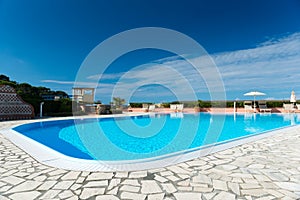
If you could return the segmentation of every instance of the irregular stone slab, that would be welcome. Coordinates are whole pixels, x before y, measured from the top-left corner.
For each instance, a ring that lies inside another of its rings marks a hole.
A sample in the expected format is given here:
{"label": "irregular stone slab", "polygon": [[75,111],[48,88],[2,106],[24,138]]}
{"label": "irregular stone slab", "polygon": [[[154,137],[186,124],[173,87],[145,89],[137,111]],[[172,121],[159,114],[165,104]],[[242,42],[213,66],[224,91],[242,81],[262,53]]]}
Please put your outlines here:
{"label": "irregular stone slab", "polygon": [[173,175],[170,176],[167,176],[166,178],[174,182],[178,181],[179,180],[181,179]]}
{"label": "irregular stone slab", "polygon": [[163,183],[165,184],[161,184],[161,185],[166,192],[171,194],[172,193],[176,192],[177,190],[175,187],[172,183]]}
{"label": "irregular stone slab", "polygon": [[238,195],[240,195],[240,191],[239,184],[232,182],[228,182],[228,186],[231,191]]}
{"label": "irregular stone slab", "polygon": [[29,200],[33,199],[31,200],[37,199],[37,198],[41,193],[37,191],[28,191],[30,192],[25,192],[15,193],[9,196],[9,198],[13,199],[14,200]]}
{"label": "irregular stone slab", "polygon": [[122,200],[123,199],[127,199],[138,200],[143,200],[147,197],[145,196],[147,195],[134,193],[128,192],[122,192],[120,196]]}
{"label": "irregular stone slab", "polygon": [[154,179],[162,183],[169,181],[165,178],[156,174],[155,173],[155,178]]}
{"label": "irregular stone slab", "polygon": [[104,180],[102,181],[91,181],[84,185],[83,187],[95,187],[108,186],[108,180]]}
{"label": "irregular stone slab", "polygon": [[122,179],[112,179],[110,182],[108,188],[107,186],[107,190],[110,190],[120,184],[121,180]]}
{"label": "irregular stone slab", "polygon": [[19,173],[15,173],[14,176],[20,177],[24,177],[29,175],[29,173],[21,172],[17,172]]}
{"label": "irregular stone slab", "polygon": [[[214,195],[215,197],[217,193],[215,192],[211,192],[213,193],[207,193],[203,194],[204,198],[207,200],[213,199]],[[224,200],[225,200],[225,199],[224,198]]]}
{"label": "irregular stone slab", "polygon": [[68,172],[66,175],[65,175],[60,178],[63,180],[73,180],[77,179],[81,172],[73,171]]}
{"label": "irregular stone slab", "polygon": [[69,198],[75,195],[73,194],[75,193],[73,193],[69,190],[65,191],[64,191],[57,196],[61,199],[64,199]]}
{"label": "irregular stone slab", "polygon": [[118,195],[117,194],[119,190],[119,187],[115,187],[115,188],[107,192],[106,194],[114,195]]}
{"label": "irregular stone slab", "polygon": [[0,188],[3,186],[7,185],[7,183],[1,182],[0,183]]}
{"label": "irregular stone slab", "polygon": [[284,197],[284,194],[281,193],[276,190],[268,189],[269,190],[264,190],[273,196],[277,197],[275,198],[280,198]]}
{"label": "irregular stone slab", "polygon": [[12,193],[16,193],[26,191],[32,191],[36,189],[36,188],[42,184],[42,182],[32,181],[28,181],[24,182],[22,184],[18,185],[5,193],[7,194]]}
{"label": "irregular stone slab", "polygon": [[279,187],[287,190],[300,192],[300,184],[289,182],[274,182],[275,184],[279,186]]}
{"label": "irregular stone slab", "polygon": [[48,181],[44,182],[41,186],[36,189],[38,190],[48,190],[58,182],[56,181]]}
{"label": "irregular stone slab", "polygon": [[166,177],[166,176],[170,176],[174,175],[174,173],[170,171],[164,171],[159,173],[161,174],[159,175]]}
{"label": "irregular stone slab", "polygon": [[261,188],[263,187],[257,184],[247,183],[243,184],[240,184],[241,188],[244,189],[254,189]]}
{"label": "irregular stone slab", "polygon": [[177,200],[201,200],[201,196],[203,196],[199,193],[175,193],[173,194],[176,199]]}
{"label": "irregular stone slab", "polygon": [[120,191],[135,192],[135,193],[139,192],[140,188],[141,187],[127,185],[123,185],[120,189]]}
{"label": "irregular stone slab", "polygon": [[221,192],[214,197],[214,200],[235,200],[235,195],[231,193],[222,191],[223,192]]}
{"label": "irregular stone slab", "polygon": [[119,198],[113,195],[100,195],[102,196],[98,196],[97,195],[96,200],[119,200]]}
{"label": "irregular stone slab", "polygon": [[145,180],[140,182],[142,183],[141,193],[146,194],[161,193],[162,191],[160,187],[159,186],[156,181],[149,180]]}
{"label": "irregular stone slab", "polygon": [[75,181],[61,181],[57,183],[53,188],[53,189],[66,190],[70,188],[74,182]]}
{"label": "irregular stone slab", "polygon": [[137,172],[132,172],[129,174],[129,178],[142,178],[147,176],[147,171],[135,171]]}
{"label": "irregular stone slab", "polygon": [[81,196],[80,194],[80,199],[87,199],[91,197],[104,194],[105,190],[105,188],[84,188],[82,191]]}
{"label": "irregular stone slab", "polygon": [[213,188],[219,190],[228,191],[227,185],[225,181],[215,180],[213,180]]}
{"label": "irregular stone slab", "polygon": [[217,169],[221,169],[226,171],[230,171],[234,170],[238,168],[237,166],[228,164],[226,166],[225,164],[223,165],[216,166]]}
{"label": "irregular stone slab", "polygon": [[166,168],[172,171],[176,174],[189,174],[190,172],[180,167],[176,166],[170,166],[172,167],[168,167]]}
{"label": "irregular stone slab", "polygon": [[278,189],[279,187],[272,182],[260,182],[260,186],[261,184],[263,188],[268,189]]}
{"label": "irregular stone slab", "polygon": [[62,190],[50,190],[46,192],[41,198],[42,199],[52,199],[58,195],[61,191]]}
{"label": "irregular stone slab", "polygon": [[94,180],[101,180],[108,179],[112,179],[113,175],[113,173],[105,173],[99,172],[95,172],[91,174],[87,177],[86,181],[87,179],[87,181]]}
{"label": "irregular stone slab", "polygon": [[212,192],[214,188],[204,187],[194,187],[194,190],[192,190],[196,192],[207,193]]}
{"label": "irregular stone slab", "polygon": [[147,200],[163,200],[163,199],[165,195],[166,194],[162,193],[160,194],[156,194],[148,195]]}
{"label": "irregular stone slab", "polygon": [[200,174],[192,178],[192,182],[199,183],[204,183],[209,185],[213,185],[212,184],[211,178],[203,174]]}
{"label": "irregular stone slab", "polygon": [[64,174],[68,172],[65,170],[59,169],[57,169],[49,173],[50,176],[54,176]]}
{"label": "irregular stone slab", "polygon": [[253,179],[253,176],[251,174],[237,173],[233,173],[228,176],[239,178],[246,178]]}
{"label": "irregular stone slab", "polygon": [[128,172],[117,172],[115,176],[117,178],[127,178],[128,176]]}
{"label": "irregular stone slab", "polygon": [[123,185],[127,185],[140,186],[140,184],[137,180],[133,179],[128,179],[124,180],[121,184]]}
{"label": "irregular stone slab", "polygon": [[289,181],[289,178],[281,173],[276,172],[276,173],[269,172],[265,172],[265,175],[269,177],[271,180],[281,182]]}
{"label": "irregular stone slab", "polygon": [[263,175],[254,175],[254,176],[257,181],[270,182],[271,182],[271,178],[270,180],[267,176]]}
{"label": "irregular stone slab", "polygon": [[183,180],[185,181],[181,181],[177,183],[177,185],[182,186],[189,186],[190,184],[190,180]]}
{"label": "irregular stone slab", "polygon": [[3,186],[5,187],[1,187],[0,190],[0,194],[4,194],[2,193],[6,192],[14,186]]}
{"label": "irregular stone slab", "polygon": [[74,191],[75,191],[82,187],[82,186],[83,185],[79,184],[76,183],[72,185],[70,189]]}
{"label": "irregular stone slab", "polygon": [[258,184],[258,181],[255,179],[243,178],[244,182],[247,184]]}
{"label": "irregular stone slab", "polygon": [[48,177],[44,175],[40,175],[42,176],[35,177],[33,180],[41,182],[45,181],[47,178]]}
{"label": "irregular stone slab", "polygon": [[193,187],[181,186],[176,188],[180,191],[192,191],[193,189]]}
{"label": "irregular stone slab", "polygon": [[20,184],[20,183],[25,181],[24,179],[13,176],[7,176],[9,177],[5,177],[1,179],[0,180],[10,184],[12,185],[16,185]]}
{"label": "irregular stone slab", "polygon": [[0,193],[0,200],[10,200],[10,199],[4,196],[3,197]]}
{"label": "irregular stone slab", "polygon": [[260,197],[267,194],[267,192],[265,190],[261,189],[250,189],[248,190],[241,190],[241,194],[244,195],[248,195],[258,197]]}

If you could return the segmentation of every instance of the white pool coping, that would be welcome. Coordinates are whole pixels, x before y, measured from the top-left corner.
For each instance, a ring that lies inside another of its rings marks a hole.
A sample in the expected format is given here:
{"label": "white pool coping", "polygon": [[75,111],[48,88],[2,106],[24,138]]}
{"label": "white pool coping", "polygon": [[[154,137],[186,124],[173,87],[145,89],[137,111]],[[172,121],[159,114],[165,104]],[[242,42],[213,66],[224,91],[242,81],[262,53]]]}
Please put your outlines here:
{"label": "white pool coping", "polygon": [[[40,143],[13,130],[12,128],[24,124],[28,124],[26,123],[22,123],[1,131],[3,135],[20,148],[26,152],[39,162],[46,165],[67,170],[84,171],[101,171],[105,172],[126,171],[133,171],[150,169],[164,167],[177,164],[213,153],[234,147],[240,145],[251,142],[280,133],[289,131],[296,128],[300,125],[283,128],[254,135],[247,136],[240,138],[227,141],[213,145],[192,149],[152,158],[134,160],[118,161],[101,161],[80,159],[67,156],[52,149]],[[65,117],[67,118],[35,120],[32,122],[52,121],[74,119],[74,117]],[[140,115],[146,113],[132,114],[102,116],[99,118],[133,116]],[[87,116],[83,118],[95,118],[95,116]]]}

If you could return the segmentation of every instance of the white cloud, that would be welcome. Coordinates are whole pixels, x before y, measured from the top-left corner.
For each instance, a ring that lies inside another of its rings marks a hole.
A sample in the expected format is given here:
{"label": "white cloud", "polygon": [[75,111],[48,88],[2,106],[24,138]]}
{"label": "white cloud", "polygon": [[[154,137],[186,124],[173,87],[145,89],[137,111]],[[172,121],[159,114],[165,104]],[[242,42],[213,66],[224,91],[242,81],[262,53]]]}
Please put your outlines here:
{"label": "white cloud", "polygon": [[92,87],[96,86],[94,85],[98,83],[94,82],[82,82],[68,81],[52,80],[41,80],[41,82],[47,83],[51,83],[63,85],[74,85],[76,83],[77,86],[84,87]]}
{"label": "white cloud", "polygon": [[[258,90],[267,93],[266,99],[281,99],[288,95],[292,89],[300,91],[300,33],[293,34],[279,38],[274,38],[258,45],[254,48],[220,53],[211,55],[219,70],[223,80],[228,97],[228,99],[243,99],[243,93],[253,90]],[[98,86],[97,91],[98,95],[104,96],[111,94],[114,87],[114,81],[120,78],[118,82],[120,96],[126,96],[132,89],[142,87],[140,86],[151,84],[160,84],[176,91],[177,95],[182,96],[186,96],[193,95],[187,89],[187,80],[201,99],[209,98],[208,90],[206,83],[209,83],[211,88],[221,88],[219,82],[215,82],[217,73],[210,67],[206,67],[202,72],[205,77],[201,77],[193,67],[179,56],[173,56],[168,58],[160,59],[146,65],[136,67],[130,71],[125,73],[105,74],[100,79],[106,81]],[[192,62],[197,62],[204,66],[210,63],[203,57],[192,58]],[[61,84],[75,84],[70,81],[43,80],[46,82]],[[98,80],[100,74],[87,77],[88,80]],[[83,82],[79,84],[86,85],[95,83]],[[108,83],[110,79],[112,83]]]}

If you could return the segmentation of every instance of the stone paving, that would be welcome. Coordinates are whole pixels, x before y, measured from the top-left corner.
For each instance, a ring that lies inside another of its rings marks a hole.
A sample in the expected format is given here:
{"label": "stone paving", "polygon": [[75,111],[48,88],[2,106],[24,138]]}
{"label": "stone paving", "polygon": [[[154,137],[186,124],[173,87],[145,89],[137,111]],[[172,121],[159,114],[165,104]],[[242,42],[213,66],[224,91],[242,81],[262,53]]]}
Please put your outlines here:
{"label": "stone paving", "polygon": [[[180,200],[208,199],[220,200],[243,199],[249,200],[254,199],[264,200],[275,199],[300,199],[300,126],[296,126],[293,130],[254,142],[246,144],[213,154],[169,167],[142,171],[124,172],[91,172],[62,170],[41,164],[10,142],[0,134],[0,199],[20,199],[24,200],[35,199],[85,199],[108,200],[122,199],[153,200],[169,200],[173,199]],[[20,122],[0,122],[0,129],[7,128]]]}

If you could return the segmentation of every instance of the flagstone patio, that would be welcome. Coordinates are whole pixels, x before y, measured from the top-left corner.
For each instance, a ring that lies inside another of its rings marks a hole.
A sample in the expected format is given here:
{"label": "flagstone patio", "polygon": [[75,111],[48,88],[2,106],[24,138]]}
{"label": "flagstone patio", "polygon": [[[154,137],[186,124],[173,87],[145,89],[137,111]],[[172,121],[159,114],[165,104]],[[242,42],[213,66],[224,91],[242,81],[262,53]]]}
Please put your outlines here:
{"label": "flagstone patio", "polygon": [[[54,168],[39,163],[0,134],[0,199],[76,199],[95,199],[99,200],[130,199],[147,200],[174,199],[182,200],[205,199],[225,200],[238,199],[258,199],[262,200],[275,199],[300,199],[300,126],[295,126],[271,137],[266,138],[203,157],[169,167],[142,171],[124,172],[97,172],[71,171]],[[11,121],[9,122],[0,122],[0,130],[20,123],[25,121]]]}

